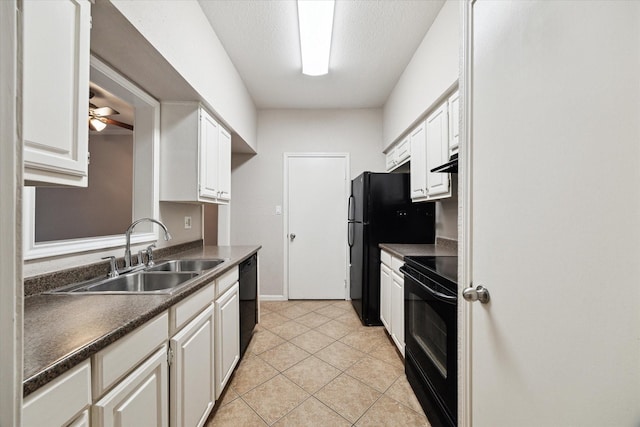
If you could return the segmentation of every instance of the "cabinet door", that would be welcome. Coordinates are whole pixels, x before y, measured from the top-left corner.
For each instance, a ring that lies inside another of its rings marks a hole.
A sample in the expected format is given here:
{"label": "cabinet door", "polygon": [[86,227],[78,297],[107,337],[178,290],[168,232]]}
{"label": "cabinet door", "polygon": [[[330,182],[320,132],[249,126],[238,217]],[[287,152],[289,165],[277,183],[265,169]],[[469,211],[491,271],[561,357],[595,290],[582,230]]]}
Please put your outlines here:
{"label": "cabinet door", "polygon": [[448,138],[448,104],[444,103],[426,119],[427,175],[427,191],[429,199],[436,199],[450,196],[450,177],[448,173],[434,173],[428,172],[433,168],[445,163],[449,160]]}
{"label": "cabinet door", "polygon": [[220,126],[219,139],[218,143],[219,147],[218,168],[218,192],[219,190],[218,198],[223,201],[229,201],[231,196],[231,136],[225,129]]}
{"label": "cabinet door", "polygon": [[216,324],[216,338],[215,343],[216,357],[216,398],[218,398],[223,390],[239,360],[239,286],[236,282],[228,291],[216,300],[215,306],[216,316],[215,320]]}
{"label": "cabinet door", "polygon": [[394,146],[386,155],[386,164],[385,162],[387,172],[391,171],[396,168],[395,167],[396,163],[395,162],[395,152],[396,148]]}
{"label": "cabinet door", "polygon": [[391,336],[394,342],[401,353],[404,357],[404,287],[403,278],[394,272],[391,273],[392,278],[391,295]]}
{"label": "cabinet door", "polygon": [[23,5],[23,125],[24,147],[24,180],[29,184],[42,183],[86,187],[88,182],[88,106],[89,84],[90,14],[90,2],[85,0],[36,1],[24,0]]}
{"label": "cabinet door", "polygon": [[410,137],[411,163],[411,173],[410,177],[411,189],[411,198],[414,200],[424,199],[427,195],[427,183],[426,179],[427,167],[425,126],[422,122],[418,127],[411,132]]}
{"label": "cabinet door", "polygon": [[123,380],[118,385],[95,404],[92,409],[92,427],[166,427],[168,423],[168,388],[167,365],[167,345],[163,346]]}
{"label": "cabinet door", "polygon": [[208,199],[215,199],[218,195],[218,166],[219,150],[218,146],[219,134],[218,124],[207,112],[201,109],[200,124],[200,176],[199,193],[200,197]]}
{"label": "cabinet door", "polygon": [[409,137],[406,137],[398,143],[394,151],[394,160],[396,165],[399,165],[408,159],[409,159],[411,153],[410,148],[411,150],[410,144]]}
{"label": "cabinet door", "polygon": [[173,356],[173,360],[170,368],[170,426],[179,427],[203,426],[215,402],[214,355],[214,308],[212,304],[187,325],[169,341]]}
{"label": "cabinet door", "polygon": [[380,288],[380,318],[387,331],[391,334],[390,324],[391,316],[391,290],[392,284],[391,271],[389,267],[381,263]]}
{"label": "cabinet door", "polygon": [[89,411],[88,409],[84,411],[73,420],[67,427],[88,427],[90,426],[89,417]]}
{"label": "cabinet door", "polygon": [[460,112],[459,97],[459,92],[457,91],[448,99],[448,107],[449,115],[448,119],[449,131],[449,155],[453,154],[458,152],[459,144],[459,117]]}

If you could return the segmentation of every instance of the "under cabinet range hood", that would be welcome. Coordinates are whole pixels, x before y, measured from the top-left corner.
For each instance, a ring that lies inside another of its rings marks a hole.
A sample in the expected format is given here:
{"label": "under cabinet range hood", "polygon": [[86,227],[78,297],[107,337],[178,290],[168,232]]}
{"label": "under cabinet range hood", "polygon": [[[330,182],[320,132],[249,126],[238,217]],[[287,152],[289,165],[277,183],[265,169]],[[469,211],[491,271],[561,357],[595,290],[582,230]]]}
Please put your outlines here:
{"label": "under cabinet range hood", "polygon": [[449,161],[443,164],[432,169],[430,172],[437,173],[437,172],[442,173],[458,173],[458,153],[453,153],[450,157]]}

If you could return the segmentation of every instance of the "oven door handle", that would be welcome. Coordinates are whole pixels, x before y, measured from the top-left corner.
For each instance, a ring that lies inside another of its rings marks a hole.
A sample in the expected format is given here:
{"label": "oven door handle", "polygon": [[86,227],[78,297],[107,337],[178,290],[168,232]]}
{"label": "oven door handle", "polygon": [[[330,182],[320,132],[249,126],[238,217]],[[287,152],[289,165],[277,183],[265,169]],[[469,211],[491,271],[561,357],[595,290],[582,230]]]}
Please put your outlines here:
{"label": "oven door handle", "polygon": [[399,270],[405,275],[417,283],[421,285],[420,288],[425,290],[435,298],[443,302],[451,304],[455,304],[457,301],[457,296],[452,296],[444,294],[440,292],[436,291],[425,284],[414,276],[410,274],[406,268],[403,265]]}

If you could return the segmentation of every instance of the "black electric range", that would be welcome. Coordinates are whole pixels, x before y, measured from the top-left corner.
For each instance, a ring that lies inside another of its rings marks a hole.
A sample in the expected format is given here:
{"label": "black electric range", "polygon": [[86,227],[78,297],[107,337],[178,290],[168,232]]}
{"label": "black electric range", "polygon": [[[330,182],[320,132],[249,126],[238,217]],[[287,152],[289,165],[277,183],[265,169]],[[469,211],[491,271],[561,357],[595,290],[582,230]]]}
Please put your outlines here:
{"label": "black electric range", "polygon": [[458,289],[457,284],[458,256],[407,256],[401,270],[404,274],[405,324],[405,369],[407,377],[430,422],[433,427],[451,427],[457,425],[457,299]]}

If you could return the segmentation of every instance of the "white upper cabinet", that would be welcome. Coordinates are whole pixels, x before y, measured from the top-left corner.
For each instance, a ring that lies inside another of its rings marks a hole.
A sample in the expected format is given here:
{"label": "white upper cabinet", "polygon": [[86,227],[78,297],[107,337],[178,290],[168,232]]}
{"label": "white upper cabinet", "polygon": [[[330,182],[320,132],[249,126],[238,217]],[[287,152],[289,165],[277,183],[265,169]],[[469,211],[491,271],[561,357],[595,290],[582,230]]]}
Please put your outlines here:
{"label": "white upper cabinet", "polygon": [[89,0],[70,0],[48,1],[24,0],[23,5],[23,105],[24,171],[25,185],[58,185],[86,187],[88,183],[88,115],[90,39],[91,18]]}
{"label": "white upper cabinet", "polygon": [[427,119],[410,132],[411,150],[411,197],[413,202],[436,200],[451,196],[451,178],[449,173],[438,172],[434,173],[429,171],[449,161],[450,155],[458,151],[459,103],[458,92],[457,91],[430,113]]}
{"label": "white upper cabinet", "polygon": [[407,136],[392,146],[392,148],[387,152],[386,157],[386,168],[387,172],[389,172],[408,162],[411,156],[411,149],[410,138],[411,137]]}
{"label": "white upper cabinet", "polygon": [[223,203],[229,203],[230,194],[231,136],[206,110],[196,103],[162,103],[161,108],[160,201]]}
{"label": "white upper cabinet", "polygon": [[448,119],[448,104],[445,102],[427,118],[426,122],[427,176],[427,194],[429,200],[437,199],[451,196],[450,175],[447,173],[436,173],[430,172],[432,169],[445,163],[449,160]]}
{"label": "white upper cabinet", "polygon": [[219,124],[205,111],[200,109],[200,182],[199,197],[214,199],[218,196],[218,175],[219,153],[218,146]]}
{"label": "white upper cabinet", "polygon": [[410,177],[411,197],[413,201],[426,200],[427,194],[427,178],[426,143],[425,123],[423,122],[410,133],[411,159],[411,173]]}
{"label": "white upper cabinet", "polygon": [[219,138],[218,142],[219,150],[218,187],[219,192],[217,197],[219,201],[223,201],[228,202],[231,197],[231,135],[224,128],[220,127]]}
{"label": "white upper cabinet", "polygon": [[449,97],[448,102],[449,120],[448,118],[449,130],[449,155],[453,154],[458,152],[459,146],[459,130],[460,112],[459,95],[459,91],[457,91]]}

